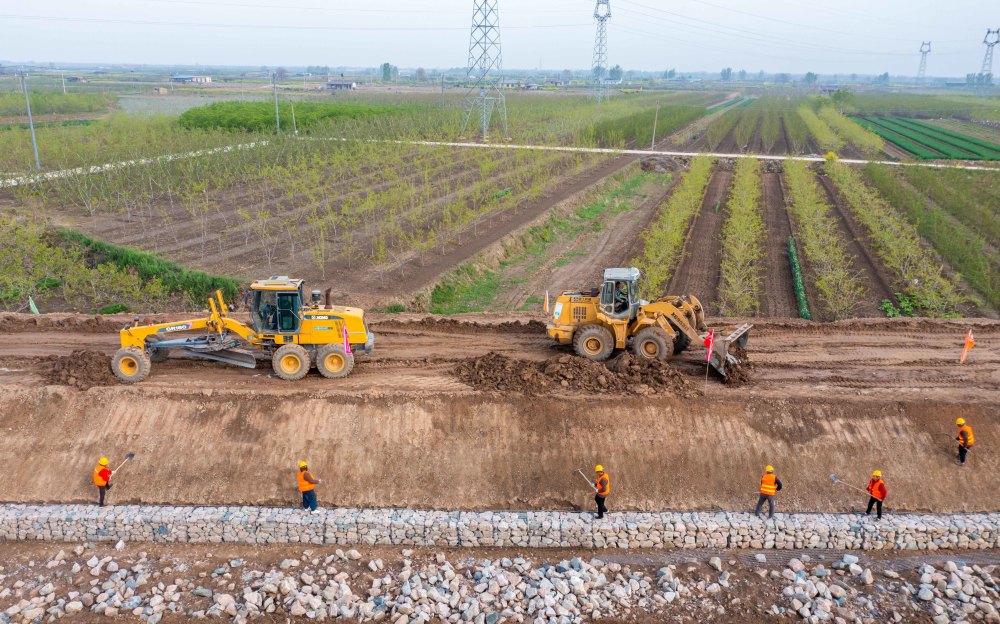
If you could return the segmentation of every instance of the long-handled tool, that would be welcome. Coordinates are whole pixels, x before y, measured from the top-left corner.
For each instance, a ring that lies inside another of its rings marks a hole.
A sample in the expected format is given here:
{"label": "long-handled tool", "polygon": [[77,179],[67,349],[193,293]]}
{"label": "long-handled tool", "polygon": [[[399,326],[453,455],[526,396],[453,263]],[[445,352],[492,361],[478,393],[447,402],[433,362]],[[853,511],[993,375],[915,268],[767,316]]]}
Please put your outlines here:
{"label": "long-handled tool", "polygon": [[580,475],[583,479],[584,478],[588,485],[593,491],[598,492],[598,490],[596,486],[592,483],[590,481],[584,473],[579,469],[577,469],[577,471]]}
{"label": "long-handled tool", "polygon": [[135,453],[127,453],[124,460],[113,470],[114,473],[118,472],[121,467],[130,460],[135,457]]}
{"label": "long-handled tool", "polygon": [[850,484],[842,480],[835,474],[830,474],[830,480],[835,484],[842,484],[867,494],[868,492],[859,487]]}

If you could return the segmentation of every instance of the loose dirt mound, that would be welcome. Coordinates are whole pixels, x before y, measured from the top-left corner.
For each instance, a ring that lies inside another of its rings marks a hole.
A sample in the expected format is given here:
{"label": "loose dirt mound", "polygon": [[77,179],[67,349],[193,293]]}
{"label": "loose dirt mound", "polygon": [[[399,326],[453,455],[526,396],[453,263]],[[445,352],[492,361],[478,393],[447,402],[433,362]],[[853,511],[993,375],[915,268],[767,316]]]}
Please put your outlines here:
{"label": "loose dirt mound", "polygon": [[95,386],[105,386],[120,383],[118,379],[111,370],[108,356],[98,351],[90,350],[77,350],[66,356],[50,356],[47,360],[47,364],[43,366],[43,376],[50,383],[74,386],[83,390]]}
{"label": "loose dirt mound", "polygon": [[700,394],[680,372],[659,361],[645,362],[623,353],[605,364],[572,355],[565,355],[542,362],[535,362],[510,358],[493,351],[485,355],[464,360],[452,371],[459,379],[479,390],[502,391],[518,391],[528,394],[545,394],[568,390],[600,393],[645,395],[662,393],[684,396],[694,396]]}
{"label": "loose dirt mound", "polygon": [[750,372],[753,367],[746,350],[738,346],[734,346],[729,349],[729,353],[740,360],[741,364],[734,364],[728,360],[724,364],[726,374],[725,383],[731,386],[742,386],[748,384],[751,380],[751,376]]}
{"label": "loose dirt mound", "polygon": [[445,331],[450,333],[473,334],[489,332],[505,331],[523,333],[537,333],[544,334],[546,330],[545,324],[538,320],[518,321],[507,321],[494,324],[466,321],[444,318],[426,317],[417,321],[387,320],[372,324],[372,329],[376,331],[380,329],[424,329],[434,331]]}

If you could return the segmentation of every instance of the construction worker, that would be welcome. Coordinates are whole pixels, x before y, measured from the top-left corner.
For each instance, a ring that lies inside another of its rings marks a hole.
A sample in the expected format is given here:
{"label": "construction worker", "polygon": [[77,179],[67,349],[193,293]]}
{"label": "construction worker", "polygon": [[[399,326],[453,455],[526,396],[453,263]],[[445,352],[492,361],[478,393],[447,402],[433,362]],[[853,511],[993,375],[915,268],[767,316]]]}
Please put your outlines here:
{"label": "construction worker", "polygon": [[782,483],[776,476],[772,465],[765,466],[765,473],[761,479],[758,501],[755,510],[755,515],[759,518],[762,507],[765,501],[768,503],[768,519],[773,518],[774,512],[774,497],[778,491],[782,490]]}
{"label": "construction worker", "polygon": [[881,521],[882,515],[883,503],[887,495],[887,489],[885,483],[882,479],[882,474],[880,470],[874,470],[866,489],[871,496],[867,506],[866,515],[870,515],[873,506],[877,506],[877,519]]}
{"label": "construction worker", "polygon": [[597,507],[597,519],[602,519],[607,510],[605,503],[606,498],[610,492],[610,477],[604,470],[602,465],[599,464],[595,466],[596,480],[594,485],[595,489],[595,500]]}
{"label": "construction worker", "polygon": [[966,424],[965,419],[960,417],[956,420],[956,424],[959,428],[956,438],[959,444],[957,462],[960,465],[964,465],[966,461],[966,457],[968,450],[972,447],[975,442],[974,434],[970,425]]}
{"label": "construction worker", "polygon": [[109,462],[108,457],[101,457],[93,472],[93,482],[99,491],[99,506],[103,508],[105,501],[106,490],[110,490],[112,486],[110,479],[113,474],[112,470],[108,468]]}
{"label": "construction worker", "polygon": [[315,491],[315,486],[321,482],[314,477],[308,469],[307,461],[300,461],[298,475],[297,474],[298,490],[302,496],[302,506],[304,510],[313,514],[318,513],[317,504],[317,499]]}

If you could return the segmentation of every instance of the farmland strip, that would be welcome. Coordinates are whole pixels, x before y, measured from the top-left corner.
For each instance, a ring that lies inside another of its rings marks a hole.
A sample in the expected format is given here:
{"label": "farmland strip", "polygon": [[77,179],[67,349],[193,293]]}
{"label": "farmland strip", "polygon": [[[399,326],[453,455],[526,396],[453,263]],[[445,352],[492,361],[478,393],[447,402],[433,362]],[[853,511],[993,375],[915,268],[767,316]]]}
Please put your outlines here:
{"label": "farmland strip", "polygon": [[896,274],[895,285],[912,298],[918,307],[933,316],[953,314],[964,300],[952,281],[942,275],[940,264],[934,254],[922,247],[920,237],[914,226],[903,218],[885,199],[864,184],[859,174],[846,165],[830,161],[826,166],[826,170],[844,197],[854,216],[867,230],[875,245],[875,249],[883,264]]}
{"label": "farmland strip", "polygon": [[787,244],[788,238],[792,235],[790,219],[785,204],[780,174],[772,172],[764,172],[762,181],[766,232],[767,237],[764,282],[764,314],[769,317],[782,317],[793,318],[798,315],[792,283],[792,277]]}
{"label": "farmland strip", "polygon": [[766,235],[761,206],[762,193],[759,162],[751,158],[737,161],[735,176],[727,203],[727,215],[722,231],[721,247],[722,251],[721,278],[719,289],[719,302],[720,314],[728,316],[749,316],[758,314],[761,306],[758,296],[762,282],[762,268],[759,261],[765,255],[762,246],[762,238]]}

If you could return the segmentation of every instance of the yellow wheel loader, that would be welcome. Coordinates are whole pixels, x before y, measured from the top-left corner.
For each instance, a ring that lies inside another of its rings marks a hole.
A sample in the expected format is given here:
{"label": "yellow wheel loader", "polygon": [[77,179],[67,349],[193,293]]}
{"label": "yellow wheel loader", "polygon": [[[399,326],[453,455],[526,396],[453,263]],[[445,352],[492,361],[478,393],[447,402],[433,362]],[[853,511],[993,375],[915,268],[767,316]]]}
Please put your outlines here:
{"label": "yellow wheel loader", "polygon": [[[703,346],[709,333],[700,301],[692,295],[662,297],[652,302],[640,300],[638,286],[640,271],[634,268],[609,268],[604,271],[604,281],[601,287],[579,292],[563,291],[555,301],[547,332],[558,344],[572,344],[577,354],[596,361],[606,361],[615,350],[630,349],[635,356],[645,359],[667,361],[693,343]],[[734,346],[744,349],[749,337],[750,324],[714,328],[712,353],[709,362],[723,377],[727,377],[727,366],[742,363],[732,351]]]}
{"label": "yellow wheel loader", "polygon": [[256,367],[258,359],[269,360],[276,375],[285,380],[298,380],[305,376],[313,366],[326,378],[344,377],[352,371],[355,353],[369,354],[373,349],[375,336],[366,326],[363,309],[330,305],[328,289],[324,304],[319,290],[312,291],[310,303],[304,300],[304,280],[279,276],[252,282],[248,296],[251,327],[230,317],[220,290],[209,301],[209,314],[206,318],[142,326],[138,317],[119,331],[121,347],[112,358],[112,371],[123,381],[133,383],[143,380],[150,372],[152,363],[161,362],[171,353],[252,368]]}

